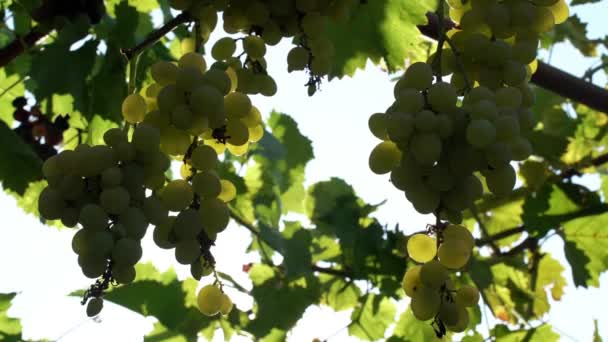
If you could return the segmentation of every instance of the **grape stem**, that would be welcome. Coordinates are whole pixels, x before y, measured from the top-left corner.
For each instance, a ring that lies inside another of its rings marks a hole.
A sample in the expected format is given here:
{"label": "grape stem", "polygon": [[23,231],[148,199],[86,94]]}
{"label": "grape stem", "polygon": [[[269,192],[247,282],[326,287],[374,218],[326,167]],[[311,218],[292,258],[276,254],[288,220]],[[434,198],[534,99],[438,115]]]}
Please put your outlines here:
{"label": "grape stem", "polygon": [[445,36],[444,38],[445,40],[448,44],[453,52],[454,56],[456,56],[457,65],[459,70],[462,74],[464,79],[466,90],[467,92],[471,90],[472,88],[472,83],[465,68],[461,58],[461,52],[459,51],[458,50],[449,37]]}
{"label": "grape stem", "polygon": [[167,34],[172,31],[181,24],[189,22],[193,20],[189,13],[185,12],[182,12],[174,18],[166,23],[162,26],[155,30],[150,33],[142,42],[131,48],[125,49],[121,49],[120,51],[125,57],[129,61],[142,52],[153,45]]}
{"label": "grape stem", "polygon": [[479,227],[482,235],[482,238],[487,239],[487,246],[488,244],[492,250],[494,254],[499,254],[501,253],[499,247],[495,244],[495,240],[488,239],[489,235],[488,231],[479,214],[475,205],[476,204],[472,204],[469,209],[472,215],[478,224]]}

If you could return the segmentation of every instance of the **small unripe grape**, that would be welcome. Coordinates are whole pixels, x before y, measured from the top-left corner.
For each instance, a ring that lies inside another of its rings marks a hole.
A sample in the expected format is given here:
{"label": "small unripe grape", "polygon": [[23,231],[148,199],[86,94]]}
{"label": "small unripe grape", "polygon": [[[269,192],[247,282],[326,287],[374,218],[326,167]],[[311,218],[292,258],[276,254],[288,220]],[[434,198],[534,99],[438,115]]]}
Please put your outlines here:
{"label": "small unripe grape", "polygon": [[192,153],[191,160],[192,166],[196,169],[202,171],[207,171],[211,170],[215,168],[218,162],[218,158],[217,154],[213,148],[207,145],[201,145],[196,147]]}
{"label": "small unripe grape", "polygon": [[444,241],[462,241],[468,249],[472,249],[474,247],[475,241],[470,231],[466,227],[459,225],[450,224],[443,232]]}
{"label": "small unripe grape", "polygon": [[122,113],[125,120],[130,123],[137,123],[143,121],[146,111],[146,101],[141,95],[137,94],[129,94],[124,100],[122,104]]}
{"label": "small unripe grape", "polygon": [[420,263],[424,263],[428,262],[434,258],[437,250],[436,243],[435,239],[425,234],[415,234],[408,239],[407,246],[408,255],[415,261]]}
{"label": "small unripe grape", "polygon": [[441,302],[441,298],[439,293],[437,289],[426,287],[423,286],[415,292],[410,303],[410,307],[414,315],[418,320],[425,321],[431,319],[438,313]]}
{"label": "small unripe grape", "polygon": [[379,174],[384,174],[390,172],[394,166],[398,164],[401,158],[401,153],[397,146],[393,142],[389,141],[384,141],[379,144],[374,148],[370,154],[369,159],[369,164],[370,168],[374,173]]}
{"label": "small unripe grape", "polygon": [[223,294],[221,302],[221,304],[219,312],[223,315],[227,315],[231,312],[233,307],[233,303],[229,297],[225,294]]}
{"label": "small unripe grape", "polygon": [[263,39],[257,36],[247,36],[243,41],[243,49],[251,59],[258,60],[264,57],[266,53],[266,47],[265,43]]}
{"label": "small unripe grape", "polygon": [[309,51],[303,47],[293,47],[289,52],[287,57],[288,71],[290,72],[296,70],[304,70],[308,64],[309,58]]}
{"label": "small unripe grape", "polygon": [[219,288],[215,285],[208,285],[202,288],[201,288],[197,296],[197,302],[199,310],[206,316],[214,316],[221,310],[222,306],[222,300],[223,294]]}
{"label": "small unripe grape", "polygon": [[496,130],[493,124],[487,120],[483,119],[479,120],[474,120],[470,122],[467,128],[466,133],[467,141],[473,146],[477,148],[483,148],[491,144],[496,138]]}
{"label": "small unripe grape", "polygon": [[422,283],[420,279],[420,274],[421,266],[415,265],[416,266],[409,267],[403,277],[402,282],[402,287],[408,297],[413,297],[416,291],[421,287],[422,287]]}
{"label": "small unripe grape", "polygon": [[213,46],[211,52],[212,57],[216,60],[225,60],[232,56],[236,49],[236,43],[234,39],[229,37],[223,37],[216,42]]}
{"label": "small unripe grape", "polygon": [[422,91],[430,87],[432,83],[433,77],[432,69],[427,63],[418,62],[411,65],[407,68],[403,77],[404,81],[404,86]]}
{"label": "small unripe grape", "polygon": [[432,260],[422,266],[420,273],[420,278],[425,287],[433,288],[438,289],[447,281],[448,277],[448,272],[446,268],[440,262],[436,260]]}
{"label": "small unripe grape", "polygon": [[457,95],[456,91],[453,86],[447,83],[443,82],[439,82],[432,85],[428,90],[428,100],[431,106],[435,111],[439,112],[446,113],[450,112],[455,109],[457,100]]}
{"label": "small unripe grape", "polygon": [[187,182],[183,180],[174,180],[169,183],[161,190],[160,194],[160,198],[165,206],[167,208],[171,211],[180,211],[184,209],[192,203],[193,197],[193,191],[191,185]]}
{"label": "small unripe grape", "polygon": [[218,176],[212,171],[208,171],[206,172],[198,173],[193,176],[192,181],[192,185],[194,192],[203,198],[216,198],[221,193],[222,187],[221,182]]}
{"label": "small unripe grape", "polygon": [[100,313],[103,308],[103,298],[99,297],[94,298],[90,299],[87,305],[86,312],[88,317],[92,317],[96,316]]}
{"label": "small unripe grape", "polygon": [[235,198],[237,194],[237,190],[235,186],[231,181],[222,179],[221,182],[221,193],[216,197],[226,203],[231,201]]}
{"label": "small unripe grape", "polygon": [[471,249],[467,246],[465,241],[457,240],[449,240],[451,241],[446,241],[440,245],[438,252],[439,262],[444,266],[451,269],[459,269],[463,267],[468,261],[470,257],[471,253]]}

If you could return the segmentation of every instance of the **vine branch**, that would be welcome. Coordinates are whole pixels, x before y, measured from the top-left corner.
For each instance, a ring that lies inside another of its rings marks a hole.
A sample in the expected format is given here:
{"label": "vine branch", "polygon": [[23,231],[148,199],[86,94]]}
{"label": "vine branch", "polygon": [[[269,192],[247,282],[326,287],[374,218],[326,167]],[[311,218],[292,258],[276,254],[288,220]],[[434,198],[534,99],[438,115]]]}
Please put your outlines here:
{"label": "vine branch", "polygon": [[186,12],[182,12],[171,20],[166,23],[162,26],[155,30],[150,33],[142,42],[131,48],[125,49],[120,50],[127,60],[130,61],[136,56],[149,47],[153,45],[159,40],[172,31],[180,25],[187,22],[192,21],[192,17]]}

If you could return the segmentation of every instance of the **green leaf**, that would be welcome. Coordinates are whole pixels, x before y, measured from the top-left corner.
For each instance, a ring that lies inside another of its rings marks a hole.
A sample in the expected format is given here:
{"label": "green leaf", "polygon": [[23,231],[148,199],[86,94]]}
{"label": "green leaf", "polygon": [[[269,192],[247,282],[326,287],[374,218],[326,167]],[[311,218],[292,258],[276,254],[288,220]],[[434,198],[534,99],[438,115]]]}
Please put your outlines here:
{"label": "green leaf", "polygon": [[598,322],[598,320],[596,319],[594,319],[594,327],[593,342],[602,342],[602,339],[599,333]]}
{"label": "green leaf", "polygon": [[605,228],[608,223],[608,214],[597,215],[578,218],[565,223],[561,235],[564,240],[566,257],[571,266],[575,285],[585,287],[590,286],[599,287],[599,275],[608,268],[608,234]]}
{"label": "green leaf", "polygon": [[4,294],[0,293],[0,341],[21,341],[21,333],[22,327],[19,319],[12,318],[8,317],[7,312],[11,306],[11,302],[17,294],[13,293]]}
{"label": "green leaf", "polygon": [[353,311],[351,317],[352,322],[348,329],[350,335],[357,337],[364,340],[376,341],[384,337],[386,329],[395,321],[396,308],[391,298],[370,294],[364,297],[364,301]]}
{"label": "green leaf", "polygon": [[560,300],[564,292],[564,288],[566,285],[566,281],[562,274],[564,269],[560,262],[551,257],[550,254],[545,254],[539,262],[536,275],[535,294],[533,308],[535,315],[539,317],[548,312],[550,308],[550,306],[546,291],[549,290],[554,301]]}
{"label": "green leaf", "polygon": [[423,38],[416,26],[427,22],[426,13],[435,10],[436,0],[423,0],[414,2],[405,0],[369,0],[357,7],[348,19],[341,22],[330,22],[329,27],[329,36],[335,45],[335,55],[331,77],[353,76],[357,69],[364,69],[368,59],[377,64],[384,60],[389,70],[393,71],[403,68],[405,59],[419,60],[426,59],[426,50],[423,43]]}
{"label": "green leaf", "polygon": [[495,341],[500,342],[518,342],[522,341],[531,342],[554,342],[559,340],[560,336],[552,330],[551,326],[547,324],[544,324],[539,327],[525,330],[518,330],[512,331],[503,325],[497,325],[493,330],[493,334],[496,338]]}
{"label": "green leaf", "polygon": [[[485,226],[490,236],[495,235],[511,228],[519,226],[522,222],[521,217],[523,200],[516,200],[493,209],[490,215],[484,215],[482,219],[485,223]],[[518,240],[521,234],[515,234],[508,237],[496,241],[497,245],[502,247],[510,245]]]}
{"label": "green leaf", "polygon": [[311,273],[311,256],[310,247],[312,238],[310,232],[302,228],[298,222],[285,222],[285,228],[282,235],[286,238],[284,246],[284,259],[283,263],[286,268],[286,276],[290,278],[294,278]]}
{"label": "green leaf", "polygon": [[408,308],[400,317],[396,324],[393,334],[401,338],[400,341],[423,342],[427,342],[442,341],[442,339],[438,339],[430,323],[421,321],[415,318],[410,309]]}
{"label": "green leaf", "polygon": [[330,307],[336,311],[341,311],[355,307],[361,295],[360,289],[351,281],[347,282],[342,278],[325,275],[321,275],[320,279],[322,282],[323,294],[322,299],[322,303]]}
{"label": "green leaf", "polygon": [[11,190],[22,196],[30,183],[42,179],[42,162],[29,145],[28,145],[12,130],[3,122],[0,122],[0,180],[4,189]]}
{"label": "green leaf", "polygon": [[13,99],[19,96],[24,96],[25,88],[23,81],[23,77],[17,74],[7,75],[6,70],[2,68],[0,71],[0,93],[2,94],[0,97],[0,120],[10,126],[14,122],[13,116],[14,108],[12,104]]}

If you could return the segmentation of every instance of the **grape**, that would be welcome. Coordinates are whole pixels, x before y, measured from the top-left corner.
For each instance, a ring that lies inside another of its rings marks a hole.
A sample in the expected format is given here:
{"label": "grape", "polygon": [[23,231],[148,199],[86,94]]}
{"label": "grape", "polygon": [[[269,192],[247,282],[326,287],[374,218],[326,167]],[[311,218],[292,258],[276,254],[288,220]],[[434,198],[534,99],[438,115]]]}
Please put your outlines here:
{"label": "grape", "polygon": [[261,114],[257,108],[253,106],[252,105],[250,110],[245,117],[240,118],[241,121],[249,127],[253,127],[262,124],[263,122],[261,115]]}
{"label": "grape", "polygon": [[485,174],[487,186],[491,192],[498,196],[504,196],[510,193],[514,186],[515,186],[516,176],[514,169],[508,164],[498,168],[492,170],[488,170]]}
{"label": "grape", "polygon": [[226,203],[231,201],[235,198],[237,194],[237,190],[235,186],[231,181],[222,179],[221,182],[221,193],[216,197]]}
{"label": "grape", "polygon": [[264,128],[262,125],[257,125],[253,127],[248,127],[249,133],[249,142],[254,143],[260,141],[263,137],[265,133]]}
{"label": "grape", "polygon": [[504,82],[508,85],[513,86],[517,86],[525,82],[526,78],[526,66],[518,62],[512,61],[507,61],[503,69],[503,76]]}
{"label": "grape", "polygon": [[211,52],[212,57],[216,60],[225,60],[232,56],[236,49],[236,44],[235,40],[229,37],[223,37],[216,42],[213,46]]}
{"label": "grape", "polygon": [[78,263],[81,268],[81,270],[86,277],[93,279],[100,277],[104,272],[106,268],[106,260],[97,256],[83,255],[79,255],[78,259]]}
{"label": "grape", "polygon": [[554,18],[554,21],[555,25],[561,24],[567,20],[569,16],[569,8],[565,0],[559,0],[553,2],[555,3],[548,8],[551,12]]}
{"label": "grape", "polygon": [[496,119],[495,124],[497,139],[502,140],[509,140],[519,135],[520,131],[519,123],[516,117],[509,115],[504,115],[506,116],[501,116]]}
{"label": "grape", "polygon": [[219,312],[223,315],[225,316],[229,314],[232,310],[233,306],[233,303],[229,297],[225,294],[223,294],[221,298],[221,303]]}
{"label": "grape", "polygon": [[228,140],[227,140],[229,144],[236,146],[242,146],[247,144],[249,140],[249,129],[245,124],[238,120],[228,120],[226,127],[227,136],[229,136]]}
{"label": "grape", "polygon": [[456,91],[449,83],[439,82],[432,85],[428,90],[428,100],[432,108],[436,111],[445,113],[450,112],[456,108],[457,96]]}
{"label": "grape", "polygon": [[66,207],[63,211],[60,219],[62,224],[67,227],[75,227],[78,223],[79,214],[79,210],[76,208]]}
{"label": "grape", "polygon": [[126,234],[127,236],[138,240],[142,239],[145,235],[147,229],[148,223],[147,219],[142,210],[136,207],[130,207],[126,212],[119,216],[118,221],[126,227]]}
{"label": "grape", "polygon": [[214,116],[223,116],[225,112],[224,105],[224,98],[221,92],[209,85],[203,85],[193,90],[190,96],[190,105],[193,112],[199,115],[205,116],[210,118]]}
{"label": "grape", "polygon": [[304,33],[310,38],[315,38],[320,37],[325,30],[326,24],[326,18],[317,13],[313,12],[305,14],[301,21],[301,26]]}
{"label": "grape", "polygon": [[87,204],[83,206],[80,212],[79,221],[84,228],[97,231],[105,230],[108,225],[108,217],[106,213],[103,208],[98,205],[94,204]]}
{"label": "grape", "polygon": [[379,174],[384,174],[390,172],[392,168],[398,164],[401,157],[401,153],[397,147],[393,142],[388,141],[384,141],[377,145],[372,151],[369,158],[369,164],[370,168],[374,173]]}
{"label": "grape", "polygon": [[222,307],[222,298],[223,294],[218,286],[212,285],[207,285],[199,290],[197,297],[197,302],[199,310],[206,316],[214,316],[219,312]]}
{"label": "grape", "polygon": [[471,253],[471,249],[467,247],[466,242],[461,240],[448,240],[441,244],[438,250],[439,262],[447,268],[454,269],[459,269],[463,267],[468,261],[470,257]]}
{"label": "grape", "polygon": [[458,316],[457,323],[453,325],[446,325],[446,328],[451,331],[456,333],[463,332],[466,330],[469,324],[469,316],[467,311],[464,307],[460,306],[458,306],[457,314]]}
{"label": "grape", "polygon": [[202,73],[206,71],[207,67],[206,63],[203,57],[199,54],[194,52],[189,53],[185,54],[179,59],[178,64],[179,68],[190,68],[195,69]]}
{"label": "grape", "polygon": [[176,243],[175,242],[173,230],[173,225],[175,221],[176,217],[169,217],[161,223],[156,226],[153,233],[153,239],[157,246],[164,249],[170,249],[175,248]]}
{"label": "grape", "polygon": [[96,316],[102,311],[103,307],[103,298],[97,297],[89,300],[88,305],[87,303],[86,313],[88,317],[92,317]]}
{"label": "grape", "polygon": [[435,239],[432,238],[425,234],[415,234],[408,239],[407,246],[408,255],[417,262],[421,263],[425,263],[431,261],[435,257],[437,249]]}
{"label": "grape", "polygon": [[185,130],[192,126],[193,119],[193,115],[188,106],[184,104],[181,104],[174,108],[171,114],[171,121],[176,128]]}
{"label": "grape", "polygon": [[207,171],[211,170],[215,168],[218,162],[218,157],[214,149],[207,145],[201,145],[196,147],[192,153],[191,160],[192,166],[196,169],[200,171]]}
{"label": "grape", "polygon": [[446,191],[450,190],[453,186],[453,181],[454,183],[453,177],[448,167],[444,165],[438,164],[432,170],[428,177],[427,182],[428,186],[437,191]]}
{"label": "grape", "polygon": [[431,165],[439,160],[442,149],[441,141],[438,135],[430,133],[424,133],[420,134],[416,134],[411,138],[409,148],[417,162],[424,165]]}
{"label": "grape", "polygon": [[134,265],[138,262],[142,255],[142,249],[140,243],[132,239],[128,238],[124,238],[117,241],[114,246],[112,250],[112,260],[118,264],[123,266],[130,266]]}
{"label": "grape", "polygon": [[444,284],[448,278],[448,272],[444,266],[440,262],[436,260],[432,260],[422,266],[420,273],[420,277],[421,281],[425,287],[437,289],[444,285]]}
{"label": "grape", "polygon": [[152,77],[156,82],[162,86],[164,86],[175,83],[177,78],[177,74],[179,69],[175,64],[168,62],[162,61],[156,63],[152,65],[151,69],[151,73]]}
{"label": "grape", "polygon": [[498,168],[503,166],[509,164],[512,157],[511,151],[509,147],[506,143],[500,142],[495,142],[484,150],[485,157],[489,166],[494,168]]}
{"label": "grape", "polygon": [[469,230],[463,226],[459,225],[450,224],[443,232],[444,241],[462,241],[468,249],[472,249],[475,242],[473,237]]}
{"label": "grape", "polygon": [[439,192],[435,191],[428,187],[423,184],[417,184],[412,188],[406,190],[406,197],[413,205],[416,211],[422,214],[426,214],[433,213],[438,207],[440,203],[440,196]]}
{"label": "grape", "polygon": [[260,74],[258,75],[259,81],[260,93],[265,96],[274,96],[278,90],[277,85],[274,79],[270,76],[266,74]]}
{"label": "grape", "polygon": [[423,132],[432,132],[436,130],[438,122],[435,113],[429,110],[424,110],[417,113],[414,120],[416,130]]}
{"label": "grape", "polygon": [[142,210],[145,216],[152,224],[157,225],[161,224],[167,218],[168,214],[168,210],[164,206],[161,200],[156,196],[151,196],[146,198],[143,202]]}
{"label": "grape", "polygon": [[388,138],[394,142],[406,141],[411,135],[414,131],[415,125],[415,120],[413,116],[409,114],[402,113],[396,112],[398,113],[384,114],[387,115],[387,132]]}
{"label": "grape", "polygon": [[421,62],[416,62],[418,63],[414,63],[407,68],[403,77],[404,81],[404,86],[410,88],[414,88],[420,91],[422,91],[430,87],[432,83],[433,75],[432,71],[429,65]]}
{"label": "grape", "polygon": [[509,141],[509,146],[512,157],[513,160],[522,161],[528,158],[532,153],[532,146],[528,140],[520,136],[517,136]]}
{"label": "grape", "polygon": [[136,275],[136,271],[134,267],[126,266],[128,267],[113,268],[112,271],[112,276],[118,283],[123,284],[127,284],[132,283],[135,279]]}
{"label": "grape", "polygon": [[224,202],[214,198],[210,198],[201,200],[199,211],[200,218],[204,228],[208,235],[214,235],[224,230],[227,226],[230,219],[230,215],[228,207]]}
{"label": "grape", "polygon": [[173,231],[178,240],[183,240],[194,239],[203,229],[201,221],[198,212],[194,209],[187,209],[180,212],[176,218],[173,224]]}
{"label": "grape", "polygon": [[42,170],[44,176],[48,181],[51,185],[59,183],[63,177],[63,171],[61,165],[60,156],[55,155],[45,161],[43,165]]}
{"label": "grape", "polygon": [[476,287],[470,285],[466,285],[460,288],[459,288],[456,294],[455,299],[460,305],[467,307],[471,307],[477,305],[480,297],[480,293]]}
{"label": "grape", "polygon": [[181,264],[190,264],[196,260],[200,256],[201,252],[201,248],[197,240],[181,240],[183,241],[178,241],[175,247],[175,256],[177,261]]}
{"label": "grape", "polygon": [[418,90],[411,88],[405,88],[401,89],[395,88],[399,90],[395,95],[397,102],[397,108],[401,111],[405,113],[414,114],[419,112],[423,110],[425,102],[424,97]]}
{"label": "grape", "polygon": [[103,187],[106,188],[111,188],[117,186],[121,184],[122,178],[122,171],[117,167],[113,167],[111,168],[105,169],[101,175],[101,182]]}
{"label": "grape", "polygon": [[180,211],[184,209],[192,203],[193,197],[193,191],[191,185],[187,182],[183,180],[173,180],[165,186],[160,193],[160,197],[165,207],[172,211]]}
{"label": "grape", "polygon": [[289,72],[296,70],[304,70],[308,64],[309,56],[309,52],[303,47],[295,47],[290,50],[287,57],[288,71]]}
{"label": "grape", "polygon": [[496,93],[496,102],[497,106],[517,108],[517,107],[521,106],[522,102],[522,97],[521,93],[518,88],[510,87],[500,88]]}
{"label": "grape", "polygon": [[495,103],[486,99],[482,99],[469,107],[470,116],[472,120],[478,120],[485,119],[493,123],[498,117],[498,110]]}
{"label": "grape", "polygon": [[194,192],[203,198],[213,198],[217,197],[221,193],[222,187],[219,177],[212,171],[206,171],[208,172],[198,173],[192,177],[192,184]]}
{"label": "grape", "polygon": [[129,207],[130,197],[129,192],[122,187],[115,187],[106,189],[101,192],[99,200],[101,205],[106,212],[110,214],[118,215],[124,212]]}
{"label": "grape", "polygon": [[254,60],[258,60],[264,57],[266,53],[266,47],[265,43],[263,39],[257,36],[247,36],[243,41],[243,50],[247,53],[248,57]]}
{"label": "grape", "polygon": [[403,278],[402,283],[402,287],[408,297],[413,297],[417,290],[422,287],[422,283],[420,279],[420,274],[421,266],[417,265],[408,268]]}
{"label": "grape", "polygon": [[242,93],[238,92],[234,92],[227,95],[224,99],[224,106],[226,114],[229,118],[243,118],[247,116],[251,110],[252,106],[251,101],[248,96]]}
{"label": "grape", "polygon": [[326,75],[331,71],[332,63],[331,59],[328,57],[323,57],[316,55],[318,56],[314,56],[311,63],[310,68],[313,74],[318,75]]}
{"label": "grape", "polygon": [[459,317],[459,313],[460,305],[454,302],[445,300],[441,302],[440,307],[438,313],[438,317],[444,324],[449,325],[454,325],[458,323]]}
{"label": "grape", "polygon": [[424,321],[428,320],[432,318],[438,313],[441,302],[441,298],[437,289],[422,286],[418,289],[413,296],[410,305],[411,310],[415,317],[419,320]]}
{"label": "grape", "polygon": [[470,122],[466,130],[466,136],[468,143],[477,148],[483,148],[495,141],[496,135],[496,130],[493,124],[487,120],[483,119],[478,120],[474,120]]}

